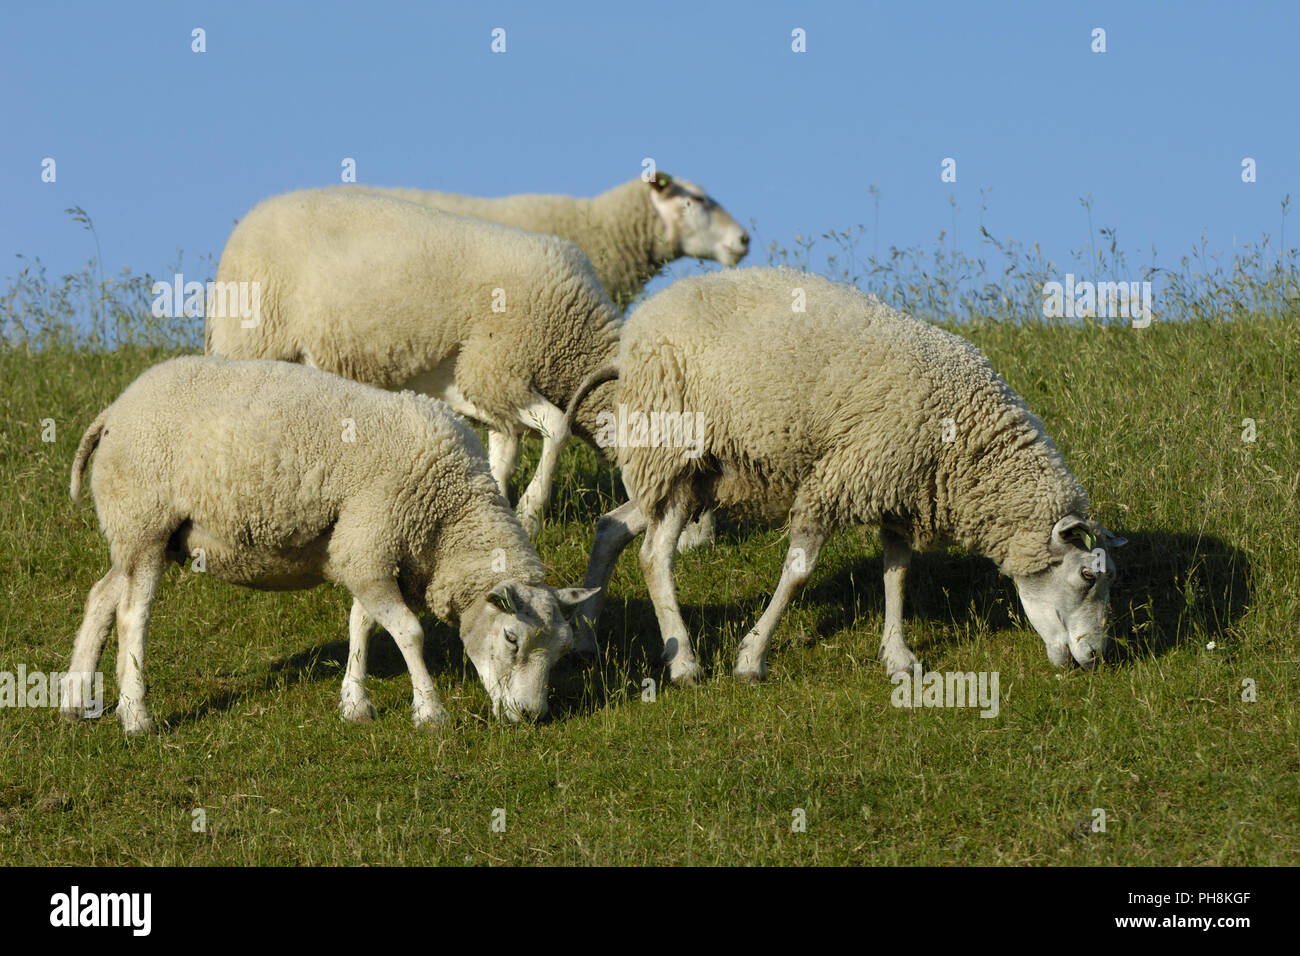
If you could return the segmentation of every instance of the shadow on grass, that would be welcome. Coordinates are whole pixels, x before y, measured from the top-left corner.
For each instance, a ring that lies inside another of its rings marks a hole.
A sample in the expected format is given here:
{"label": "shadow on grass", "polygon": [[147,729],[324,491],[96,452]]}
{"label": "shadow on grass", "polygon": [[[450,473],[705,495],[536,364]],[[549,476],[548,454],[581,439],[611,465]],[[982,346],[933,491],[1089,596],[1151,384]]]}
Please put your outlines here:
{"label": "shadow on grass", "polygon": [[[1214,537],[1187,534],[1128,533],[1129,543],[1113,555],[1120,571],[1111,595],[1111,663],[1118,664],[1144,656],[1160,656],[1179,644],[1224,638],[1248,608],[1253,590],[1250,562],[1245,553]],[[660,682],[667,677],[659,661],[662,643],[652,605],[642,587],[636,595],[608,602],[597,629],[603,657],[585,676],[581,667],[557,673],[553,681],[555,715],[584,713],[639,693],[645,677]],[[1012,580],[1001,575],[990,560],[976,555],[935,552],[914,555],[906,581],[905,624],[919,620],[960,628],[972,625],[991,632],[1027,627]],[[823,576],[819,574],[795,601],[815,618],[804,634],[804,643],[827,639],[867,617],[880,624],[884,613],[883,562],[880,555],[855,557]],[[728,676],[735,647],[722,648],[722,633],[745,633],[757,619],[776,582],[775,574],[766,591],[731,596],[731,601],[681,607],[708,680]],[[719,541],[743,541],[747,525],[720,525]],[[780,630],[768,656],[780,655],[782,639]],[[924,657],[925,642],[908,641]]]}
{"label": "shadow on grass", "polygon": [[[1112,590],[1112,664],[1164,653],[1181,643],[1224,638],[1249,605],[1252,593],[1251,567],[1247,555],[1217,538],[1185,534],[1128,533],[1129,544],[1114,554],[1120,574]],[[552,671],[552,714],[556,719],[590,713],[639,695],[646,677],[661,684],[666,676],[660,661],[662,644],[652,605],[641,586],[635,595],[608,601],[597,629],[603,656],[594,664],[569,655]],[[992,562],[980,556],[934,552],[914,555],[906,583],[905,620],[1000,631],[1025,626],[1012,582],[998,573]],[[814,615],[804,642],[830,638],[866,616],[879,621],[884,610],[883,565],[879,555],[855,557],[826,574],[819,574],[795,601]],[[212,696],[167,720],[169,725],[197,722],[209,714],[227,711],[247,696],[307,680],[341,681],[349,648],[346,640],[335,640],[278,660],[264,677]],[[682,607],[708,680],[729,675],[733,648],[722,648],[722,633],[748,631],[769,598],[775,575],[767,590],[720,596],[721,601]],[[465,663],[456,628],[426,617],[424,658],[432,676],[459,674]],[[384,679],[407,674],[406,664],[392,639],[381,631],[371,641],[367,673]],[[722,522],[718,538],[724,542],[742,541],[755,526]],[[780,636],[768,655],[780,654]],[[927,645],[913,642],[914,649],[923,654]]]}
{"label": "shadow on grass", "polygon": [[[200,721],[208,715],[229,711],[247,698],[304,681],[333,681],[340,686],[346,666],[349,645],[347,639],[324,643],[283,658],[273,663],[264,677],[246,680],[239,686],[208,696],[189,709],[171,715],[162,722],[170,728]],[[424,658],[432,676],[460,673],[462,653],[457,630],[431,617],[421,620],[425,631]],[[392,638],[380,629],[370,640],[366,674],[371,677],[389,678],[408,674],[405,661]]]}
{"label": "shadow on grass", "polygon": [[1159,656],[1177,645],[1204,640],[1223,640],[1253,602],[1254,584],[1252,567],[1247,554],[1216,537],[1182,533],[1130,533],[1129,543],[1114,555],[1120,572],[1111,594],[1112,638],[1111,659],[1118,663],[1149,655]]}

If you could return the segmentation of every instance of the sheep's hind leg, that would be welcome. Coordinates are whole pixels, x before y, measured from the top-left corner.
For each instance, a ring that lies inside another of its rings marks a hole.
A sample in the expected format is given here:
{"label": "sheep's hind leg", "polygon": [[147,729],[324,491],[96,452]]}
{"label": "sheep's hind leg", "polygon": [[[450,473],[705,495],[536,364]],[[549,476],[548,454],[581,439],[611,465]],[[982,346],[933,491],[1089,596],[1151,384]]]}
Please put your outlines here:
{"label": "sheep's hind leg", "polygon": [[678,538],[686,521],[687,509],[678,503],[668,507],[660,520],[650,522],[640,552],[640,563],[656,612],[664,645],[663,658],[672,681],[680,685],[692,686],[702,678],[703,672],[696,659],[677,601],[673,572]]}
{"label": "sheep's hind leg", "polygon": [[619,556],[630,542],[646,529],[647,521],[634,501],[629,501],[600,518],[597,523],[591,555],[583,584],[583,588],[600,588],[600,593],[581,604],[574,615],[576,631],[575,640],[575,652],[591,656],[599,655],[599,648],[595,635],[595,624],[602,610],[613,569]]}
{"label": "sheep's hind leg", "polygon": [[411,676],[413,688],[412,715],[416,726],[437,729],[447,722],[448,716],[439,699],[423,659],[424,632],[417,617],[405,604],[396,583],[390,580],[380,580],[359,589],[353,589],[354,599],[361,602],[365,613],[374,619],[392,636],[403,656]]}
{"label": "sheep's hind leg", "polygon": [[564,429],[564,411],[539,395],[535,395],[533,402],[518,412],[521,423],[542,434],[542,448],[538,466],[518,503],[517,512],[530,538],[540,532],[548,506],[559,456],[568,437]]}
{"label": "sheep's hind leg", "polygon": [[812,574],[827,536],[825,530],[798,516],[792,518],[789,547],[778,585],[764,612],[754,627],[746,636],[740,646],[733,674],[737,679],[754,682],[761,681],[766,675],[766,656],[769,645],[781,618],[794,595]]}
{"label": "sheep's hind leg", "polygon": [[491,472],[499,487],[503,496],[509,502],[509,480],[515,469],[518,455],[519,437],[518,433],[505,433],[489,426],[488,433],[488,453]]}
{"label": "sheep's hind leg", "polygon": [[903,635],[902,614],[906,571],[912,555],[911,547],[903,538],[891,532],[881,530],[884,560],[885,620],[879,655],[889,676],[921,672],[921,664],[906,644]]}
{"label": "sheep's hind leg", "polygon": [[346,721],[356,723],[367,723],[375,720],[375,710],[368,697],[366,687],[367,661],[369,641],[378,623],[366,611],[360,601],[354,598],[349,620],[349,649],[346,670],[342,684],[339,708],[340,717]]}
{"label": "sheep's hind leg", "polygon": [[132,570],[126,573],[124,592],[117,608],[118,651],[117,672],[119,691],[117,714],[125,732],[129,734],[152,733],[155,728],[146,708],[146,685],[144,665],[150,612],[165,566],[164,548],[160,545],[154,553],[142,552],[134,562],[125,562]]}
{"label": "sheep's hind leg", "polygon": [[125,592],[126,577],[115,566],[93,586],[87,598],[84,617],[75,642],[68,673],[60,679],[60,712],[66,719],[75,720],[99,716],[100,710],[89,710],[84,696],[90,689],[93,674],[97,671],[120,602]]}

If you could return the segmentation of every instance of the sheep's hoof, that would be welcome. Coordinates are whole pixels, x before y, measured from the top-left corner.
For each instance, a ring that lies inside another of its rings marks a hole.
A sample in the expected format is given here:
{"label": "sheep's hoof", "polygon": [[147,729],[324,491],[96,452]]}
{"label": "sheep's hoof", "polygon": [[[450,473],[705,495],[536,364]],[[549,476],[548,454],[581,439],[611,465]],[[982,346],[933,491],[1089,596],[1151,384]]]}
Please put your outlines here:
{"label": "sheep's hoof", "polygon": [[679,537],[676,548],[677,553],[682,554],[698,548],[712,545],[714,541],[714,531],[711,524],[707,527],[701,524],[688,524]]}
{"label": "sheep's hoof", "polygon": [[891,682],[901,677],[910,679],[914,677],[922,677],[924,673],[921,663],[912,654],[908,660],[899,661],[883,660]]}
{"label": "sheep's hoof", "polygon": [[340,702],[339,711],[340,718],[346,722],[356,724],[368,724],[374,722],[377,716],[376,710],[368,700],[349,700]]}
{"label": "sheep's hoof", "polygon": [[430,733],[440,733],[449,723],[449,716],[444,709],[439,708],[438,710],[418,710],[413,713],[413,720],[415,727],[419,730]]}
{"label": "sheep's hoof", "polygon": [[124,709],[119,705],[118,716],[122,724],[124,733],[131,735],[145,735],[157,733],[156,726],[146,711],[141,708],[133,707]]}
{"label": "sheep's hoof", "polygon": [[733,671],[733,676],[737,681],[749,684],[757,684],[762,682],[765,678],[765,668],[761,667],[757,668],[743,668],[738,665]]}
{"label": "sheep's hoof", "polygon": [[703,671],[698,663],[692,662],[678,669],[670,668],[670,678],[674,684],[680,687],[696,687],[703,681]]}
{"label": "sheep's hoof", "polygon": [[86,715],[81,707],[69,707],[65,706],[60,708],[59,712],[61,717],[66,721],[73,723],[78,723],[86,720]]}

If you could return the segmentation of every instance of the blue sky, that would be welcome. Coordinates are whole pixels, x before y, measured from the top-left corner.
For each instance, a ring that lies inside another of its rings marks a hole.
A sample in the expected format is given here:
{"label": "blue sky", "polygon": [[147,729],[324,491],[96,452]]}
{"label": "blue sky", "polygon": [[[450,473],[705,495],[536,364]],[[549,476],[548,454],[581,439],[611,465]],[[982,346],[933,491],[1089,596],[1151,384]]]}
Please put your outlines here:
{"label": "blue sky", "polygon": [[[988,190],[983,222],[995,235],[1037,244],[1058,261],[1087,242],[1087,219],[1078,197],[1093,194],[1093,225],[1116,227],[1121,245],[1146,263],[1152,243],[1166,265],[1205,235],[1213,249],[1278,233],[1282,196],[1300,193],[1300,137],[1295,60],[1300,8],[1291,3],[678,3],[372,3],[44,3],[5,7],[0,16],[0,254],[6,279],[21,267],[14,253],[43,259],[54,273],[77,269],[94,253],[93,239],[62,210],[80,204],[94,217],[107,268],[163,273],[181,248],[190,269],[202,253],[217,257],[235,219],[266,195],[338,181],[343,157],[356,158],[358,181],[491,195],[536,191],[591,195],[638,175],[642,158],[702,184],[742,222],[756,221],[761,242],[874,222],[870,185],[880,188],[880,246],[932,245],[946,229],[966,252],[978,251],[980,188]],[[1257,182],[1241,182],[1242,157],[1257,160]],[[940,182],[943,158],[957,160],[957,182]],[[494,27],[506,29],[506,54],[489,50]],[[1094,27],[1106,29],[1107,53],[1090,51]],[[807,53],[791,52],[791,30],[806,30]],[[207,53],[190,51],[194,27],[205,29]],[[44,157],[57,161],[55,183],[40,180]],[[1300,241],[1300,221],[1291,221],[1287,245]]]}

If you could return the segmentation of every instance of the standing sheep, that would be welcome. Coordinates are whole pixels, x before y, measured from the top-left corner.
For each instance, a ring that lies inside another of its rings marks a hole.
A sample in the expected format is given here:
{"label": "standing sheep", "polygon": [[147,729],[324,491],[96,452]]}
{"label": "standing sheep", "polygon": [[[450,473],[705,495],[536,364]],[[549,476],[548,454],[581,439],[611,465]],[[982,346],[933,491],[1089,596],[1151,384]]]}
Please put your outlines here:
{"label": "standing sheep", "polygon": [[553,235],[574,242],[592,262],[600,282],[620,309],[625,308],[664,265],[684,255],[712,260],[734,267],[748,252],[749,233],[698,185],[660,172],[647,182],[637,178],[592,198],[545,194],[518,194],[494,199],[406,188],[389,188],[359,185],[334,187],[340,191],[387,195],[445,211],[513,226],[532,232]]}
{"label": "standing sheep", "polygon": [[367,644],[377,624],[395,638],[412,676],[414,724],[437,727],[448,719],[423,661],[424,634],[415,612],[426,611],[460,624],[460,637],[492,700],[493,711],[514,720],[545,715],[550,666],[574,643],[568,618],[578,603],[596,592],[547,587],[540,561],[488,472],[477,437],[446,405],[409,393],[394,395],[288,363],[183,356],[147,370],[93,422],[82,438],[72,467],[71,496],[78,499],[88,458],[98,448],[91,484],[101,528],[111,546],[112,568],[91,590],[61,695],[63,713],[74,720],[84,714],[84,677],[96,670],[115,616],[118,626],[119,719],[129,734],[153,729],[145,704],[144,658],[149,614],[166,564],[200,554],[205,572],[224,581],[269,590],[306,589],[331,580],[352,592],[349,655],[339,713],[347,720],[366,721],[374,715],[365,690]]}
{"label": "standing sheep", "polygon": [[[1044,641],[1051,663],[1091,665],[1106,648],[1105,614],[1114,565],[1105,549],[1123,544],[1088,519],[1089,499],[1036,418],[973,345],[843,285],[786,269],[749,269],[681,280],[648,300],[627,319],[616,365],[593,373],[572,398],[570,416],[596,382],[618,378],[618,461],[631,501],[600,519],[585,584],[606,589],[614,561],[631,538],[646,531],[639,558],[660,625],[670,677],[680,683],[695,683],[701,672],[677,604],[673,578],[674,544],[685,521],[703,507],[735,508],[790,525],[790,547],[779,583],[766,610],[741,644],[734,674],[741,679],[763,679],[767,649],[783,610],[814,569],[821,548],[834,528],[854,524],[879,526],[884,548],[886,607],[880,656],[891,676],[921,666],[902,638],[903,581],[911,552],[951,544],[987,555],[1014,580],[1029,619]],[[663,424],[691,416],[692,442]],[[584,607],[581,616],[595,620],[602,596]],[[806,313],[791,321],[791,303],[806,300]]]}
{"label": "standing sheep", "polygon": [[[221,256],[215,288],[225,289],[242,282],[257,290],[255,315],[245,318],[209,299],[206,352],[234,358],[269,358],[301,363],[384,389],[410,389],[445,400],[455,411],[488,426],[491,470],[504,494],[515,465],[522,429],[540,431],[545,452],[564,420],[563,405],[586,374],[614,357],[623,321],[579,249],[568,241],[420,206],[396,198],[331,189],[292,192],[260,202],[235,228]],[[530,534],[537,533],[548,501],[554,468],[537,469],[518,508]],[[576,421],[581,437],[594,418],[594,409]]]}

